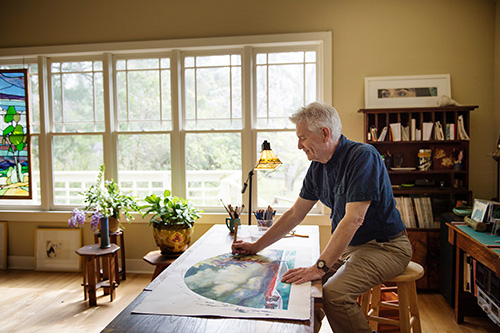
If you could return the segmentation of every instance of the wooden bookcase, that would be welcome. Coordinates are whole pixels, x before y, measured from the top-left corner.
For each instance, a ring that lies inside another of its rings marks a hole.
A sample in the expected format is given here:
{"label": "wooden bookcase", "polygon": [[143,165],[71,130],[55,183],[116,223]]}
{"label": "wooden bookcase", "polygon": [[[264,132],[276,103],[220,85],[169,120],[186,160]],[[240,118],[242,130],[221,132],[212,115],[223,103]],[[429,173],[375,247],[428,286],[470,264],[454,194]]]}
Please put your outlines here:
{"label": "wooden bookcase", "polygon": [[[458,200],[464,200],[471,204],[472,194],[469,190],[469,141],[457,139],[458,135],[459,117],[463,119],[463,126],[466,133],[470,134],[470,113],[478,106],[448,106],[446,107],[426,107],[371,109],[361,109],[357,112],[364,113],[364,124],[365,142],[373,145],[382,156],[390,155],[391,161],[388,170],[395,196],[427,197],[431,199],[434,221],[439,222],[441,214],[452,210]],[[439,285],[439,225],[436,223],[436,229],[428,228],[409,228],[408,233],[414,251],[412,259],[422,265],[427,272],[418,283],[417,287],[424,289],[437,289]],[[443,128],[445,140],[434,140],[434,126],[429,140],[415,140],[410,133],[408,141],[393,141],[390,132],[391,124],[399,124],[403,127],[408,127],[411,133],[412,119],[415,129],[423,132],[424,123],[435,123],[439,121]],[[419,159],[418,155],[421,149],[426,149],[432,151],[432,165],[430,169],[423,171],[418,168]],[[385,126],[388,130],[384,141],[374,141],[372,133],[381,134]],[[447,138],[446,130],[447,124],[454,124],[455,137]],[[452,163],[457,160],[460,152],[464,156],[459,167]],[[394,160],[401,161],[400,165],[394,165]]]}

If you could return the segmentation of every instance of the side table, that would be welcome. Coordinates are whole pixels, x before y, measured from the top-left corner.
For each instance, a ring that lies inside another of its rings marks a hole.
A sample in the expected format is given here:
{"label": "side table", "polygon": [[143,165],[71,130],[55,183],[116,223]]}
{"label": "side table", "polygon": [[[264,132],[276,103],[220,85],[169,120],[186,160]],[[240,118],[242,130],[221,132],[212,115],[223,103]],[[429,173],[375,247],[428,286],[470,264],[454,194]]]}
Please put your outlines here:
{"label": "side table", "polygon": [[156,266],[151,281],[153,281],[160,273],[177,259],[180,255],[162,255],[160,250],[154,250],[156,251],[151,251],[146,255],[142,259],[149,263]]}
{"label": "side table", "polygon": [[[120,280],[126,280],[126,264],[125,253],[124,234],[124,230],[120,229],[115,232],[110,232],[110,242],[120,246],[120,250],[119,257],[122,265],[117,265],[116,269],[117,269],[118,278],[117,282],[120,283]],[[99,239],[101,235],[100,232],[94,233],[94,239],[95,243],[99,243]],[[100,271],[99,264],[98,266],[98,271]],[[118,243],[118,239],[121,241]]]}
{"label": "side table", "polygon": [[[83,273],[84,300],[87,300],[87,293],[89,297],[89,306],[97,306],[96,297],[96,293],[97,289],[102,288],[104,289],[104,295],[110,295],[110,301],[112,302],[116,295],[115,289],[118,286],[116,270],[117,264],[117,253],[120,247],[115,244],[111,244],[110,248],[102,249],[100,248],[100,244],[95,244],[82,247],[75,252],[84,258]],[[100,278],[100,273],[96,271],[96,263],[102,258],[103,264],[103,279]]]}

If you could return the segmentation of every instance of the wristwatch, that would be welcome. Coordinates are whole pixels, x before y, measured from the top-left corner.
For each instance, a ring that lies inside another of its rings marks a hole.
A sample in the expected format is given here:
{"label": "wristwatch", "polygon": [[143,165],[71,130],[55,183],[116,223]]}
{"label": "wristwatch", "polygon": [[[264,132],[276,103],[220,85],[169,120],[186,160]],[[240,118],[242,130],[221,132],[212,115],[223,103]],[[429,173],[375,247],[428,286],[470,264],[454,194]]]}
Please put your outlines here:
{"label": "wristwatch", "polygon": [[321,270],[322,270],[326,273],[330,270],[329,266],[328,268],[324,260],[318,259],[316,263],[316,267]]}

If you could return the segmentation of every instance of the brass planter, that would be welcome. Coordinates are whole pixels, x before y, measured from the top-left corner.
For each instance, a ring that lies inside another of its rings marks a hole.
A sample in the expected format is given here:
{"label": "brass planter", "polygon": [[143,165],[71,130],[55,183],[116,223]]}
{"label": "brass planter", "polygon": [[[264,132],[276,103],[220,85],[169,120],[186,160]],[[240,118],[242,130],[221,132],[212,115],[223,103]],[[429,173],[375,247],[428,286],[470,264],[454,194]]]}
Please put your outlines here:
{"label": "brass planter", "polygon": [[160,249],[162,254],[165,255],[179,254],[185,251],[189,246],[194,229],[194,227],[189,228],[185,225],[172,225],[166,226],[153,223],[153,233],[155,241],[157,245]]}

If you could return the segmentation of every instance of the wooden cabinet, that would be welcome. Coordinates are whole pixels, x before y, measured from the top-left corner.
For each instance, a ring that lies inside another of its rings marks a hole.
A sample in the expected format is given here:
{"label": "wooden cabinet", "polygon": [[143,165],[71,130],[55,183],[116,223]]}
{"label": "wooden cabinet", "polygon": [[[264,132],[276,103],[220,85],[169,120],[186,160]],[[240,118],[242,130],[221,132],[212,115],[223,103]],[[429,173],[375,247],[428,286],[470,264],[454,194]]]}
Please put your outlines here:
{"label": "wooden cabinet", "polygon": [[[364,113],[364,124],[365,142],[373,145],[383,157],[390,157],[390,163],[386,163],[395,196],[420,197],[430,197],[434,222],[439,222],[441,214],[452,210],[458,200],[463,200],[471,204],[472,194],[469,190],[469,141],[458,135],[460,122],[467,136],[470,132],[470,112],[478,106],[449,106],[443,107],[373,109],[361,109],[357,112]],[[439,223],[435,229],[408,228],[408,232],[413,250],[412,260],[422,265],[426,272],[423,278],[417,282],[417,287],[423,289],[437,289],[439,285]],[[429,169],[423,170],[419,168],[419,154],[425,150],[431,152],[431,165]],[[398,131],[403,128],[408,128],[408,134],[403,141],[403,134],[400,141],[394,141],[392,137],[397,137]],[[443,131],[444,140],[436,139],[434,132],[438,121]],[[386,127],[387,134],[382,142],[377,140],[383,132]],[[424,126],[427,133],[430,126],[432,130],[427,140],[424,137]],[[447,135],[447,129],[454,129],[454,135]],[[395,127],[395,133],[391,133],[391,127]],[[416,132],[420,131],[420,139]],[[459,160],[462,163],[453,163]]]}

